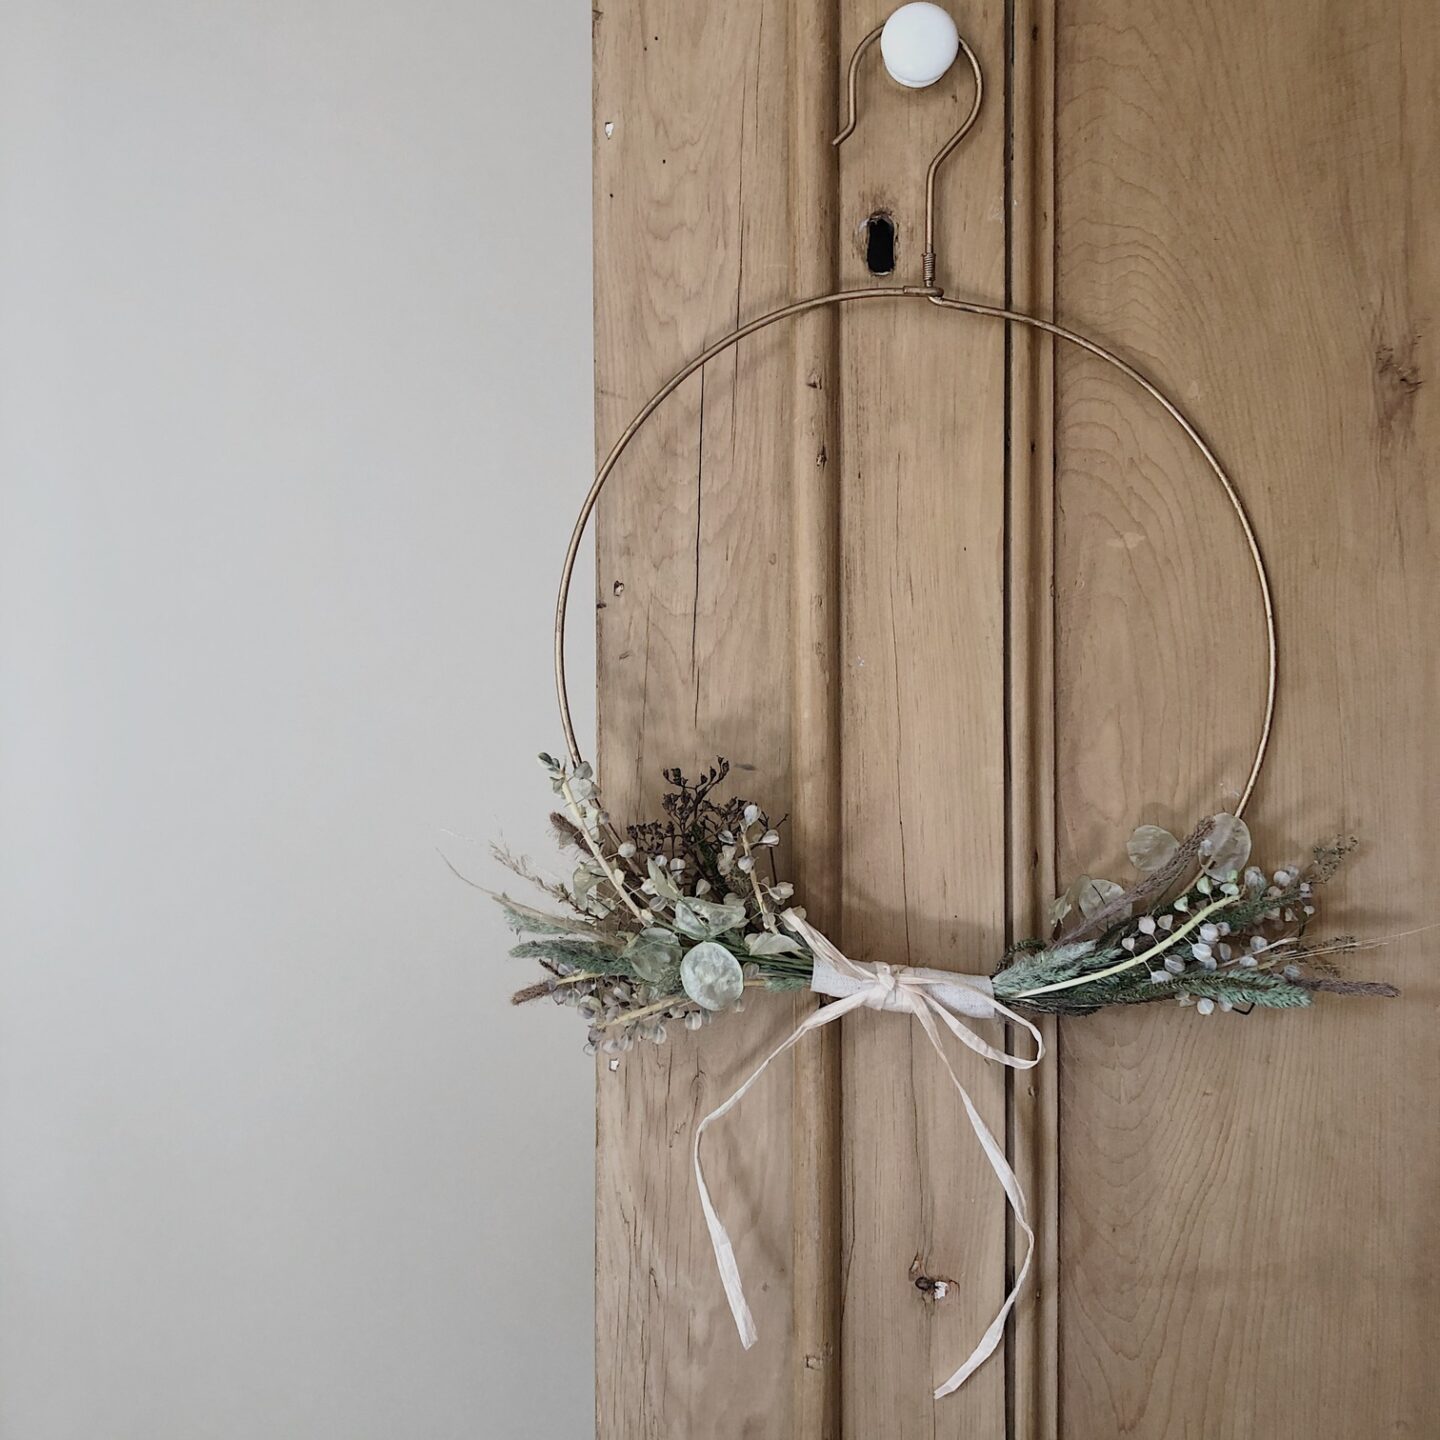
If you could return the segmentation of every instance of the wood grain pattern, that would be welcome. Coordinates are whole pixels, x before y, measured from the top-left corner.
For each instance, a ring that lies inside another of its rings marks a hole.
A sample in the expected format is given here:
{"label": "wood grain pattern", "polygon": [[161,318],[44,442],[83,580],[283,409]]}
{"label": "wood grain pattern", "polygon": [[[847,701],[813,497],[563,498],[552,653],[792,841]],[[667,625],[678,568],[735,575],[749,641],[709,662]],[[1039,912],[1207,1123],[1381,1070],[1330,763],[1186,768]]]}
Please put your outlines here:
{"label": "wood grain pattern", "polygon": [[[1006,924],[1005,852],[1004,579],[1005,346],[1003,330],[909,300],[841,314],[844,865],[843,931],[847,951],[858,958],[971,970],[988,966],[1003,947]],[[864,1012],[846,1020],[843,1041],[846,1229],[843,1394],[846,1433],[857,1437],[1000,1435],[1005,1427],[1004,1367],[993,1362],[944,1403],[930,1397],[978,1339],[1004,1292],[1006,1222],[1003,1201],[946,1076],[918,1031]],[[957,74],[926,93],[905,92],[888,83],[873,54],[864,73],[860,126],[841,152],[841,281],[865,284],[860,226],[874,211],[890,212],[897,224],[898,280],[921,281],[924,166],[962,117],[969,96]],[[942,285],[996,301],[1005,281],[1005,8],[992,3],[966,7],[965,30],[994,86],[978,126],[941,177],[937,235]],[[1004,1077],[964,1054],[957,1069],[997,1134],[1004,1125]],[[841,6],[844,55],[879,19],[872,4],[849,0]],[[917,1275],[954,1281],[938,1302],[916,1287]]]}
{"label": "wood grain pattern", "polygon": [[[735,764],[738,784],[779,815],[789,809],[790,675],[787,469],[791,454],[790,360],[785,338],[770,334],[718,360],[689,382],[642,432],[603,499],[598,528],[600,767],[608,803],[620,817],[653,812],[663,766],[698,767],[719,751]],[[601,1062],[597,1107],[597,1434],[606,1438],[788,1435],[794,1363],[789,1282],[791,1084],[781,1066],[706,1146],[762,1339],[749,1354],[741,1349],[717,1278],[689,1167],[692,1127],[790,1027],[791,1006],[755,1004],[753,1014],[660,1048],[632,1051],[614,1072]],[[709,341],[788,296],[790,254],[787,154],[789,21],[785,8],[749,0],[717,6],[602,4],[595,13],[596,439],[603,450],[664,378]]]}
{"label": "wood grain pattern", "polygon": [[[1440,862],[1436,645],[1440,495],[1431,473],[1440,424],[1429,388],[1440,274],[1434,242],[1440,99],[1440,13],[1402,0],[1254,5],[1241,0],[1065,0],[1058,38],[1059,309],[1138,359],[1186,404],[1232,466],[1269,552],[1282,631],[1282,693],[1275,747],[1252,811],[1259,844],[1278,864],[1316,837],[1352,828],[1367,844],[1327,903],[1343,928],[1384,933],[1436,920],[1430,877]],[[1064,1434],[1149,1437],[1356,1437],[1435,1434],[1440,1378],[1432,1359],[1440,1243],[1436,943],[1418,937],[1362,962],[1406,987],[1401,1002],[1332,1004],[1295,1017],[1206,1020],[1170,1008],[1066,1022],[1062,1096],[1062,1417]],[[1141,819],[1179,824],[1235,798],[1259,713],[1263,656],[1241,549],[1223,504],[1161,421],[1085,361],[1060,365],[1058,593],[1059,830],[1064,873],[1116,861],[1128,826]]]}
{"label": "wood grain pattern", "polygon": [[[1043,933],[1048,902],[1055,894],[1054,416],[1055,341],[1019,325],[1010,328],[1009,439],[1007,469],[1007,845],[1010,941]],[[1010,1076],[1009,1153],[1027,1197],[1036,1240],[1031,1288],[1015,1312],[1006,1360],[1012,1435],[1018,1440],[1058,1440],[1059,1340],[1059,1034],[1053,1018],[1041,1022],[1048,1058],[1037,1070]],[[1024,313],[1054,318],[1054,187],[1055,0],[1015,0],[1010,23],[1009,110],[1011,118],[1009,306]],[[1012,1221],[1010,1241],[1012,1270],[1023,1238]]]}
{"label": "wood grain pattern", "polygon": [[[840,715],[840,485],[831,457],[838,454],[838,315],[830,307],[800,316],[790,328],[793,419],[790,556],[792,575],[792,808],[787,866],[812,922],[839,942],[842,851]],[[793,1434],[806,1440],[837,1440],[842,1433],[841,1358],[842,1101],[840,1032],[832,1024],[793,1052],[792,1152],[794,1405]],[[834,292],[838,278],[838,172],[836,151],[826,142],[835,127],[839,92],[838,12],[833,0],[793,0],[791,94],[791,295],[797,298]],[[795,1001],[796,1021],[818,1002],[807,995]]]}
{"label": "wood grain pattern", "polygon": [[[814,317],[711,364],[642,435],[603,507],[600,542],[601,759],[611,805],[630,812],[654,795],[659,766],[725,748],[758,798],[793,815],[810,909],[859,957],[975,969],[1032,924],[1058,873],[1120,868],[1127,829],[1141,818],[1179,826],[1237,796],[1261,713],[1262,639],[1234,519],[1173,427],[1093,361],[907,300]],[[1428,1433],[1440,1396],[1425,1342],[1437,1307],[1435,945],[1416,938],[1371,962],[1407,986],[1406,1000],[1210,1022],[1170,1009],[1065,1024],[1064,1059],[1018,1087],[975,1062],[961,1071],[993,1126],[1004,1122],[1040,1222],[1039,1290],[1019,1310],[1010,1355],[938,1407],[928,1393],[975,1341],[1006,1284],[1005,1211],[932,1056],[889,1017],[860,1015],[753,1096],[713,1150],[763,1339],[749,1356],[735,1342],[693,1199],[689,1129],[794,1020],[788,1005],[600,1073],[598,1432],[628,1435],[1356,1436]],[[1437,492],[1424,466],[1439,423],[1426,386],[1440,266],[1433,249],[1440,19],[1401,0],[1248,7],[1239,0],[1065,0],[991,0],[960,17],[992,83],[984,119],[940,181],[941,281],[954,293],[1049,311],[1118,346],[1171,389],[1231,463],[1270,551],[1282,627],[1282,702],[1274,752],[1253,809],[1259,841],[1278,862],[1318,835],[1352,827],[1371,842],[1330,902],[1347,927],[1385,931],[1427,922],[1425,879],[1436,867],[1440,740],[1434,739]],[[834,169],[811,145],[849,47],[881,17],[857,0],[695,7],[667,0],[596,14],[597,425],[603,446],[671,368],[734,324],[799,293],[866,282],[859,227],[877,209],[897,220],[901,279],[918,280],[923,162],[954,122],[954,88],[904,96],[867,67],[861,126]],[[835,1049],[843,1058],[843,1270],[832,1258]],[[938,1304],[914,1286],[915,1272],[959,1281]]]}
{"label": "wood grain pattern", "polygon": [[[1031,424],[1030,406],[1013,411],[1004,330],[909,301],[814,317],[715,363],[643,434],[601,512],[601,756],[611,805],[628,812],[653,792],[652,772],[710,735],[742,747],[771,804],[787,778],[807,904],[825,924],[858,916],[858,953],[968,969],[989,965],[1007,930],[1005,707],[1007,424]],[[842,1388],[845,1434],[961,1434],[1005,1428],[1005,1367],[998,1362],[939,1410],[928,1394],[976,1340],[1005,1286],[1005,1209],[940,1069],[901,1026],[861,1017],[843,1044],[850,1055],[844,1356],[853,1361],[835,1386],[834,1267],[825,1263],[833,1195],[826,1127],[807,1133],[835,1079],[835,1047],[815,1046],[797,1062],[792,1151],[779,1121],[792,1097],[781,1085],[748,1101],[743,1142],[721,1157],[728,1208],[754,1220],[740,1262],[766,1280],[756,1312],[769,1351],[740,1359],[694,1212],[680,1137],[773,1036],[759,1022],[601,1074],[598,1242],[599,1432],[837,1435]],[[859,223],[878,208],[898,222],[902,277],[919,281],[924,162],[963,114],[951,84],[922,96],[899,94],[869,67],[863,126],[847,153],[840,191],[827,152],[840,61],[875,18],[860,7],[807,0],[790,7],[790,43],[805,56],[790,72],[790,210],[774,184],[780,84],[772,16],[761,6],[701,22],[659,9],[597,17],[597,419],[602,447],[669,368],[729,326],[786,297],[830,287],[838,238],[843,284],[872,283],[861,262]],[[991,76],[989,111],[942,183],[941,251],[968,293],[999,300],[1006,286],[1007,11],[998,2],[966,22]],[[1004,1129],[1005,1079],[975,1063],[964,1072],[993,1127]],[[836,911],[840,745],[845,758],[850,913]],[[788,689],[782,630],[736,636],[769,615],[786,584],[796,599]],[[744,278],[771,274],[789,224],[789,289],[774,295]],[[792,1334],[774,1325],[786,1296],[786,1233],[795,1239]],[[728,243],[721,205],[705,200],[732,181],[738,239]],[[954,1281],[938,1302],[913,1283],[922,1271]],[[722,556],[724,577],[708,610],[703,565]],[[754,108],[748,137],[725,106],[738,93]],[[790,1168],[793,1210],[763,1183]],[[723,676],[728,691],[707,704],[705,679]],[[774,381],[788,355],[789,398]],[[843,593],[843,665],[835,663]]]}

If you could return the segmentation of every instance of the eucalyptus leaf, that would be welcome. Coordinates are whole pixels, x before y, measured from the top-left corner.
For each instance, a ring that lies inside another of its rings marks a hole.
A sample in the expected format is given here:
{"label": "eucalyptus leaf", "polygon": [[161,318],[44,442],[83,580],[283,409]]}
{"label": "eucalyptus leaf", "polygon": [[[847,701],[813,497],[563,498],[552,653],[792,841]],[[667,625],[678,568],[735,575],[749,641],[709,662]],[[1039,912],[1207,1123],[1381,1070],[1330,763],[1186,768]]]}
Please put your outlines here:
{"label": "eucalyptus leaf", "polygon": [[1173,834],[1164,828],[1152,825],[1141,825],[1134,830],[1127,843],[1127,853],[1134,868],[1142,873],[1149,874],[1162,870],[1173,860],[1179,848],[1180,842]]}
{"label": "eucalyptus leaf", "polygon": [[642,931],[629,942],[624,953],[626,961],[637,976],[651,984],[660,984],[672,973],[681,956],[680,942],[672,932],[660,927],[649,927]]}
{"label": "eucalyptus leaf", "polygon": [[766,956],[803,953],[800,945],[790,936],[768,932],[753,932],[745,936],[746,947],[750,954],[756,956]]}
{"label": "eucalyptus leaf", "polygon": [[1072,891],[1068,890],[1065,893],[1055,898],[1052,902],[1049,909],[1049,917],[1052,928],[1060,925],[1063,920],[1070,914],[1073,908],[1073,900]]}
{"label": "eucalyptus leaf", "polygon": [[742,997],[744,985],[742,968],[736,957],[723,946],[713,941],[705,941],[690,949],[685,955],[680,968],[682,987],[691,1000],[705,1010],[717,1012],[734,1004]]}
{"label": "eucalyptus leaf", "polygon": [[676,902],[674,925],[675,930],[691,939],[709,940],[743,925],[748,917],[744,903],[719,903],[695,897],[686,897]]}
{"label": "eucalyptus leaf", "polygon": [[1082,877],[1081,881],[1077,882],[1077,903],[1083,916],[1089,919],[1123,895],[1125,890],[1118,883],[1102,878]]}
{"label": "eucalyptus leaf", "polygon": [[1222,881],[1233,880],[1245,867],[1251,853],[1251,837],[1247,825],[1238,817],[1224,812],[1214,817],[1210,830],[1200,846],[1201,867],[1206,874]]}
{"label": "eucalyptus leaf", "polygon": [[668,869],[653,856],[647,859],[647,871],[648,877],[645,887],[652,893],[662,898],[673,901],[678,900],[680,893],[672,879]]}

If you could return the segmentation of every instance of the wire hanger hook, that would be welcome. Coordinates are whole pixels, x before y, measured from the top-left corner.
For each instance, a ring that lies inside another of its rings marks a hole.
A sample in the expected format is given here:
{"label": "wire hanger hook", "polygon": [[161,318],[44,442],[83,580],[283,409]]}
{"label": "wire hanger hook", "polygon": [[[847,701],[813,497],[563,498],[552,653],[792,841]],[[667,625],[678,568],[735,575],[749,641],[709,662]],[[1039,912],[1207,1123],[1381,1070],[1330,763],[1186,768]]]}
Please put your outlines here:
{"label": "wire hanger hook", "polygon": [[[926,175],[925,215],[925,245],[923,259],[923,281],[925,288],[942,294],[936,282],[936,261],[934,233],[936,178],[939,168],[971,130],[979,117],[983,96],[983,74],[976,55],[945,12],[931,4],[910,4],[901,7],[860,41],[850,59],[847,78],[848,114],[846,125],[831,143],[837,148],[853,134],[858,122],[858,71],[864,55],[875,42],[888,34],[897,38],[897,48],[909,41],[922,49],[949,41],[968,61],[974,80],[974,95],[968,115],[931,160]],[[897,69],[897,62],[892,60],[886,44],[881,43],[887,70],[897,82],[909,88],[922,88],[940,78],[953,61],[955,51],[951,50],[936,74],[929,78],[913,79]],[[933,30],[913,36],[905,34],[905,20],[917,21],[928,28],[936,26],[943,16],[938,37]]]}

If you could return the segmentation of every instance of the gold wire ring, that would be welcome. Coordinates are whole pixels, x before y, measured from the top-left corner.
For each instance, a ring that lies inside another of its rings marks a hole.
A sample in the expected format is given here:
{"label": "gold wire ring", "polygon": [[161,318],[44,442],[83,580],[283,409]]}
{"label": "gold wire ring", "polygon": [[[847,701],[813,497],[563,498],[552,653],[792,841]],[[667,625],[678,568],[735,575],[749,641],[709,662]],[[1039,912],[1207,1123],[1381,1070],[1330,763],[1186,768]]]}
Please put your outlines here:
{"label": "gold wire ring", "polygon": [[576,766],[581,762],[568,695],[565,661],[565,626],[572,577],[581,544],[600,495],[624,451],[648,419],[692,374],[745,338],[784,319],[828,306],[873,299],[915,298],[952,311],[1021,325],[1053,336],[1104,361],[1154,399],[1181,429],[1219,482],[1239,522],[1250,554],[1264,610],[1268,662],[1267,691],[1263,722],[1250,771],[1234,813],[1241,816],[1253,792],[1268,748],[1276,705],[1278,666],[1278,642],[1271,587],[1258,539],[1237,488],[1195,426],[1156,384],[1124,359],[1092,339],[1049,321],[1005,308],[950,298],[933,287],[891,286],[845,290],[802,300],[767,313],[721,337],[680,369],[653,394],[622,433],[601,464],[578,514],[564,558],[555,614],[554,661],[558,703],[569,757]]}

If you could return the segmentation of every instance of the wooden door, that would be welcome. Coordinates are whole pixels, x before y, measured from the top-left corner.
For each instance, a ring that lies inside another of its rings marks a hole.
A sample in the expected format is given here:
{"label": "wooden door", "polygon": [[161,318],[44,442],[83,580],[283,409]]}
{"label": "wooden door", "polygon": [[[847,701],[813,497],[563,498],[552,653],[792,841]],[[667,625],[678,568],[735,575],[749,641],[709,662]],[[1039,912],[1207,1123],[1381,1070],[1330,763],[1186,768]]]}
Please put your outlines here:
{"label": "wooden door", "polygon": [[[1423,1436],[1440,1410],[1433,1354],[1440,1156],[1434,943],[1417,936],[1366,962],[1406,987],[1401,1002],[1334,1003],[1297,1016],[1205,1019],[1162,1007],[1064,1022],[1047,1065],[1015,1083],[965,1056],[960,1073],[1023,1175],[1041,1235],[1037,1277],[998,1356],[955,1397],[929,1398],[994,1313],[1015,1251],[998,1191],[932,1056],[895,1017],[861,1014],[768,1075],[711,1151],[761,1336],[741,1351],[715,1273],[688,1163],[691,1128],[795,1022],[797,1006],[761,999],[741,1018],[600,1068],[597,1125],[597,1428],[601,1436]],[[610,805],[635,814],[655,799],[662,767],[728,756],[747,791],[792,817],[789,867],[812,914],[856,957],[964,969],[990,967],[1010,936],[1033,933],[1058,877],[1119,865],[1133,823],[1183,824],[1234,801],[1260,713],[1265,655],[1234,520],[1156,414],[1098,366],[995,324],[888,302],[766,331],[688,381],[636,442],[602,503],[599,531],[600,762]],[[1331,909],[1347,928],[1382,934],[1431,922],[1437,854],[1437,489],[1426,461],[1440,425],[1427,387],[1440,282],[1433,176],[1440,147],[1440,16],[1405,1],[970,0],[955,16],[988,76],[983,118],[940,181],[940,281],[950,293],[1059,316],[1137,361],[1185,404],[1235,471],[1267,548],[1281,623],[1282,687],[1274,749],[1250,814],[1266,854],[1298,853],[1314,837],[1350,828],[1366,841]],[[720,334],[793,296],[868,283],[862,226],[880,212],[896,223],[896,282],[919,282],[924,165],[967,96],[963,82],[906,95],[866,68],[860,129],[838,156],[830,148],[845,60],[885,11],[850,0],[617,1],[595,9],[596,442],[604,451],[660,380]]]}

